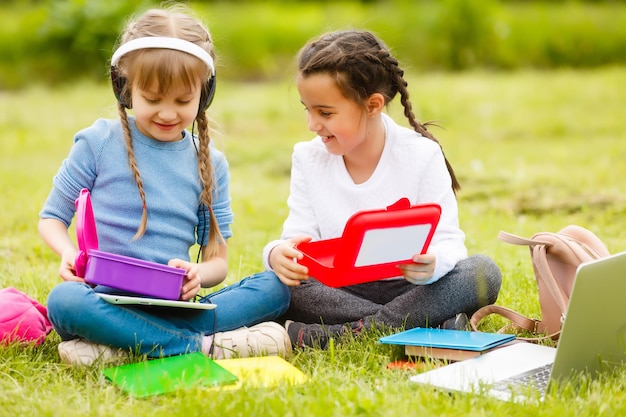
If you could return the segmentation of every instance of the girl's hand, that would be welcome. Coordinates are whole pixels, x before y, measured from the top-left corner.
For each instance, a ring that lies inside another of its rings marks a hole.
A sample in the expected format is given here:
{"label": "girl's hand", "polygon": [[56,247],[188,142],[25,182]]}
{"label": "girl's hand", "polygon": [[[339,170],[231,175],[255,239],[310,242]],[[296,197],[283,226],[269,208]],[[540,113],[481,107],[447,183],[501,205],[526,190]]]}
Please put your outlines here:
{"label": "girl's hand", "polygon": [[75,262],[78,250],[68,234],[67,226],[59,220],[50,218],[41,218],[38,224],[38,230],[42,238],[51,249],[61,257],[61,264],[59,270],[60,277],[65,281],[86,282],[83,278],[76,276]]}
{"label": "girl's hand", "polygon": [[202,279],[200,273],[200,264],[185,261],[178,259],[173,259],[168,262],[168,266],[185,269],[186,273],[183,280],[180,299],[185,301],[193,299],[197,295],[201,288]]}
{"label": "girl's hand", "polygon": [[85,282],[84,278],[76,276],[75,262],[78,251],[76,248],[71,247],[64,250],[61,255],[61,263],[59,271],[59,275],[64,281],[68,281]]}
{"label": "girl's hand", "polygon": [[415,285],[423,285],[432,278],[436,264],[436,256],[433,254],[426,253],[428,254],[418,254],[413,257],[413,263],[405,264],[397,266],[402,270],[403,277],[409,282]]}
{"label": "girl's hand", "polygon": [[296,262],[303,258],[303,254],[295,248],[297,245],[303,242],[307,242],[311,240],[311,236],[299,235],[284,242],[273,248],[269,257],[269,262],[273,270],[284,285],[295,286],[300,285],[300,281],[309,280],[308,268]]}

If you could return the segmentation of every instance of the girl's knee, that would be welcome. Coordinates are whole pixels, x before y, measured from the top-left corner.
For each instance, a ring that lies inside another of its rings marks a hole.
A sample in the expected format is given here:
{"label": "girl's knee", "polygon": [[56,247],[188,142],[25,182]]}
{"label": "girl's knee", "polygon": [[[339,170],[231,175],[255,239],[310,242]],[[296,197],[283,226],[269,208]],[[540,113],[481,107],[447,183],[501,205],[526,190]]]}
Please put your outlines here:
{"label": "girl's knee", "polygon": [[469,262],[479,287],[484,289],[488,303],[494,303],[498,296],[501,287],[502,279],[502,274],[501,270],[495,261],[491,258],[482,254],[477,254],[467,258]]}
{"label": "girl's knee", "polygon": [[73,309],[80,310],[84,308],[82,301],[86,299],[86,295],[91,289],[88,285],[77,282],[63,282],[53,288],[48,297],[47,304],[48,314],[52,317],[56,315],[56,313],[62,311],[67,312]]}
{"label": "girl's knee", "polygon": [[270,271],[266,271],[261,273],[255,274],[252,278],[254,284],[257,288],[257,291],[261,291],[263,295],[262,297],[264,305],[272,306],[276,310],[272,313],[277,317],[285,313],[288,309],[291,297],[290,294],[289,287],[281,282],[274,272]]}
{"label": "girl's knee", "polygon": [[488,281],[496,283],[500,282],[502,278],[502,274],[500,269],[496,262],[491,258],[485,255],[481,254],[476,254],[468,258],[472,263],[471,267],[476,273],[476,275],[485,277]]}
{"label": "girl's knee", "polygon": [[289,287],[281,282],[274,272],[270,271],[263,271],[265,272],[258,273],[248,278],[245,285],[251,285],[258,288],[258,290],[262,291],[269,297],[278,302],[289,302],[290,296]]}
{"label": "girl's knee", "polygon": [[281,282],[274,272],[268,271],[263,273],[268,289],[271,293],[275,294],[281,299],[285,299],[289,300],[290,294],[289,287]]}

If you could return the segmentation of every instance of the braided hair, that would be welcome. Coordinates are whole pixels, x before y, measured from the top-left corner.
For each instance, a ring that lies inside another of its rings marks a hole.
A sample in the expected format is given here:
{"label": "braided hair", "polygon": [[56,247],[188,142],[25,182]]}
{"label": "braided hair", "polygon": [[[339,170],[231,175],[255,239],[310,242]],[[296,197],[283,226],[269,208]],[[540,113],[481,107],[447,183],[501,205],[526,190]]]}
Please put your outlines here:
{"label": "braided hair", "polygon": [[[332,77],[345,97],[359,103],[364,103],[366,99],[376,92],[384,97],[386,106],[399,92],[405,116],[414,130],[423,136],[439,144],[438,140],[427,130],[428,123],[422,124],[415,117],[409,97],[408,84],[404,77],[404,72],[400,67],[398,61],[392,56],[384,43],[369,31],[347,30],[325,34],[318,39],[310,42],[301,49],[298,55],[298,70],[301,76],[306,77],[313,74],[323,73]],[[444,156],[447,169],[451,177],[453,190],[455,193],[461,188],[452,167]]]}
{"label": "braided hair", "polygon": [[[130,104],[130,89],[134,86],[145,88],[157,79],[160,91],[164,91],[174,84],[181,83],[186,87],[192,87],[198,79],[207,80],[210,70],[204,62],[186,53],[169,49],[152,48],[133,51],[120,58],[117,68],[127,80],[120,94]],[[215,58],[210,32],[196,19],[188,13],[183,12],[179,6],[168,9],[151,9],[129,24],[120,39],[120,45],[137,38],[155,36],[177,37],[198,45]],[[209,215],[208,255],[217,254],[218,246],[223,241],[217,221],[211,208],[213,199],[214,183],[214,175],[210,157],[210,141],[208,119],[204,108],[197,115],[195,121],[198,126],[198,167],[199,177],[203,185],[199,203],[205,205]],[[136,162],[128,116],[124,105],[118,101],[118,110],[124,134],[129,166],[132,171],[143,205],[141,223],[133,239],[141,238],[147,229],[148,215],[145,192],[139,169]]]}

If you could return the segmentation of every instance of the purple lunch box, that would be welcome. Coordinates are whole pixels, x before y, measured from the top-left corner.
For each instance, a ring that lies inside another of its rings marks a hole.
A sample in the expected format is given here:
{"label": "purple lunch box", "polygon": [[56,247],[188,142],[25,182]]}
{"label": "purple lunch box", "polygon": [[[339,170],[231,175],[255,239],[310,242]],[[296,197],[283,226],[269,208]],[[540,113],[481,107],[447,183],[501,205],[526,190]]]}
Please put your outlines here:
{"label": "purple lunch box", "polygon": [[157,263],[126,256],[109,253],[98,250],[98,240],[94,214],[88,189],[82,189],[76,203],[76,228],[79,253],[75,262],[76,275],[84,278],[87,283],[95,285],[103,285],[151,297],[174,300],[178,300],[180,296],[185,270]]}

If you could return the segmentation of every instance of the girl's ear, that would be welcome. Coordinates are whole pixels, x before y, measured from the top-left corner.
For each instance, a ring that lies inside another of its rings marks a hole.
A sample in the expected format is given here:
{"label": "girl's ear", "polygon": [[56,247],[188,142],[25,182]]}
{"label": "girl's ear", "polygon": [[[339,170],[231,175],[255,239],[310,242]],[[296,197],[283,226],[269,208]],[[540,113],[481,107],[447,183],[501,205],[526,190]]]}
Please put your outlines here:
{"label": "girl's ear", "polygon": [[370,95],[366,102],[366,106],[367,110],[369,116],[374,116],[379,114],[383,109],[385,105],[385,100],[383,95],[379,93],[375,93]]}

